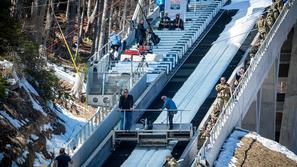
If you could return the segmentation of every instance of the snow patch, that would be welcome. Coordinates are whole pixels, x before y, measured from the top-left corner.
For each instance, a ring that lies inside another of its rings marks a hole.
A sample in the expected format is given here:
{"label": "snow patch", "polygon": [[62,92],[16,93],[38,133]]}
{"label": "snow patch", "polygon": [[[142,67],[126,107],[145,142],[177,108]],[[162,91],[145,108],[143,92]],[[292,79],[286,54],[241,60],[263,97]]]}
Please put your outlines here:
{"label": "snow patch", "polygon": [[41,126],[40,127],[41,131],[53,130],[53,129],[50,123],[46,123],[48,124],[45,124]]}
{"label": "snow patch", "polygon": [[11,117],[4,111],[2,110],[0,110],[0,114],[6,119],[11,123],[9,124],[11,124],[16,128],[18,129],[19,128],[23,126],[23,124],[19,121],[18,120]]}
{"label": "snow patch", "polygon": [[234,157],[234,153],[237,148],[241,146],[242,142],[240,141],[242,137],[247,137],[255,139],[259,142],[261,143],[267,148],[274,151],[279,152],[285,155],[289,158],[297,162],[297,155],[296,155],[285,147],[276,142],[269,139],[267,139],[261,136],[254,133],[249,133],[245,131],[240,130],[236,130],[232,132],[232,133],[225,142],[220,153],[218,158],[214,165],[217,167],[223,167],[227,166],[231,167],[235,167],[237,159]]}
{"label": "snow patch", "polygon": [[42,107],[39,103],[39,102],[34,99],[31,95],[31,93],[35,95],[35,96],[39,96],[39,95],[35,89],[33,88],[31,84],[30,85],[26,79],[22,79],[20,82],[20,86],[24,88],[28,94],[30,98],[32,105],[35,110],[40,111],[44,116],[48,116],[47,115],[44,111]]}
{"label": "snow patch", "polygon": [[31,139],[33,139],[35,141],[39,139],[39,137],[37,135],[33,134],[30,135]]}
{"label": "snow patch", "polygon": [[0,153],[0,160],[1,162],[4,156],[3,153]]}
{"label": "snow patch", "polygon": [[47,115],[44,111],[42,107],[39,103],[40,102],[36,101],[29,93],[29,95],[33,108],[38,111],[40,111],[44,116],[48,116]]}
{"label": "snow patch", "polygon": [[292,152],[285,147],[274,141],[263,137],[261,136],[250,133],[249,134],[245,136],[248,137],[255,139],[271,150],[278,152],[279,152],[285,155],[289,158],[297,162],[297,155]]}
{"label": "snow patch", "polygon": [[16,160],[18,164],[21,164],[25,163],[26,160],[25,160],[27,157],[29,153],[27,150],[25,150],[20,157],[19,156]]}
{"label": "snow patch", "polygon": [[33,88],[31,84],[30,85],[26,79],[21,79],[20,84],[20,86],[24,88],[27,92],[33,93],[35,96],[39,96],[38,92]]}
{"label": "snow patch", "polygon": [[45,160],[46,158],[42,155],[44,154],[38,153],[36,151],[35,156],[34,165],[32,166],[45,166],[46,164],[46,166],[50,164],[51,160]]}
{"label": "snow patch", "polygon": [[12,160],[12,167],[19,167],[14,160],[13,162]]}
{"label": "snow patch", "polygon": [[235,167],[236,162],[236,158],[233,157],[234,151],[235,153],[236,148],[240,146],[241,142],[240,143],[241,138],[247,134],[247,132],[243,131],[234,131],[228,138],[225,142],[219,155],[218,159],[215,163],[215,166],[218,167],[224,167],[228,166]]}
{"label": "snow patch", "polygon": [[[48,151],[52,152],[56,155],[58,155],[59,150],[61,147],[65,147],[66,143],[72,138],[80,131],[81,127],[85,125],[87,121],[86,119],[76,117],[71,113],[65,109],[61,106],[57,105],[54,106],[53,103],[49,103],[48,106],[51,110],[55,112],[60,119],[62,120],[61,123],[65,126],[66,130],[67,131],[63,134],[59,135],[52,135],[52,137],[51,139],[47,139],[46,146]],[[53,128],[49,125],[45,126],[45,127],[49,128]]]}

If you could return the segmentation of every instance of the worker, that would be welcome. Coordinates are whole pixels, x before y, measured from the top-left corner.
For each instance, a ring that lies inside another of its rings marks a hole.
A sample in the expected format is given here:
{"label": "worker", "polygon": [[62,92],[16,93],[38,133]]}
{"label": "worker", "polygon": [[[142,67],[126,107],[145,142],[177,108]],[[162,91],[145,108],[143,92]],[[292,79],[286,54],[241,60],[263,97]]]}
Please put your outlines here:
{"label": "worker", "polygon": [[129,94],[129,93],[128,89],[124,89],[123,95],[120,97],[119,106],[120,110],[121,108],[121,116],[120,129],[123,130],[130,130],[132,122],[132,118],[133,104],[133,96]]}
{"label": "worker", "polygon": [[259,34],[260,32],[260,37],[261,39],[265,39],[267,33],[266,28],[266,21],[263,16],[262,14],[257,22],[257,26]]}
{"label": "worker", "polygon": [[217,104],[218,108],[222,111],[223,105],[224,107],[227,103],[230,97],[230,93],[231,93],[229,84],[226,83],[226,81],[225,77],[221,77],[220,82],[220,84],[216,85],[215,90],[216,88],[217,93],[217,97],[218,101]]}
{"label": "worker", "polygon": [[166,162],[165,167],[177,167],[177,162],[173,156],[171,155],[167,155],[166,158]]}
{"label": "worker", "polygon": [[169,120],[169,129],[172,130],[173,128],[173,120],[174,114],[178,113],[177,112],[177,108],[175,103],[172,99],[167,97],[167,96],[164,95],[160,98],[162,99],[164,103],[161,109],[160,108],[161,113],[163,109],[164,111],[165,107],[167,109],[167,113]]}

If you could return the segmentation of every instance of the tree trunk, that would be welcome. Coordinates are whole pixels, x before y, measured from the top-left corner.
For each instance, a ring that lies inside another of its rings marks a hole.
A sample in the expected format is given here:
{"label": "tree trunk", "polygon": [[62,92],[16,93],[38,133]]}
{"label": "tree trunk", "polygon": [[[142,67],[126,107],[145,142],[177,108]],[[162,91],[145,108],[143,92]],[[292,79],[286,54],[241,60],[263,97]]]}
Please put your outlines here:
{"label": "tree trunk", "polygon": [[114,0],[111,0],[111,4],[109,16],[109,23],[108,34],[112,33],[111,32],[111,29],[113,25],[113,17],[112,19],[113,15],[114,5]]}
{"label": "tree trunk", "polygon": [[88,0],[87,11],[87,20],[88,18],[86,28],[86,33],[88,31],[90,22],[90,16],[91,4],[91,0]]}
{"label": "tree trunk", "polygon": [[87,20],[86,32],[84,33],[88,33],[90,25],[90,23],[92,24],[95,18],[95,16],[97,9],[98,4],[100,0],[96,0],[96,4],[92,12],[93,13],[89,13],[91,12],[91,0],[88,1],[87,15],[88,21]]}
{"label": "tree trunk", "polygon": [[46,5],[43,5],[47,3],[47,0],[34,0],[34,2],[32,4],[32,25],[34,25],[32,37],[33,41],[37,43],[37,44],[41,44],[42,42],[42,34],[44,31],[44,30],[43,26],[45,13],[46,9]]}
{"label": "tree trunk", "polygon": [[124,5],[123,13],[122,22],[122,26],[121,30],[124,30],[125,28],[126,19],[127,7],[127,0],[125,0]]}
{"label": "tree trunk", "polygon": [[51,1],[53,0],[49,0],[47,11],[46,17],[46,21],[44,35],[45,37],[43,43],[44,47],[47,47],[47,42],[51,31],[49,30],[51,30],[52,22],[53,14],[52,16],[51,6],[53,2]]}
{"label": "tree trunk", "polygon": [[[99,48],[102,48],[103,44],[104,46],[105,37],[106,21],[105,22],[107,15],[107,6],[108,0],[104,0],[103,12],[102,17],[102,21],[100,33],[99,44]],[[102,56],[104,55],[100,55],[98,56]]]}
{"label": "tree trunk", "polygon": [[78,12],[78,18],[80,18],[79,21],[80,25],[79,26],[79,32],[77,36],[77,45],[76,50],[75,61],[77,56],[77,55],[81,40],[82,33],[83,27],[84,19],[85,5],[84,7],[85,3],[85,0],[82,0],[82,2],[79,6],[79,8],[83,8],[82,9],[81,13],[79,9]]}
{"label": "tree trunk", "polygon": [[[95,34],[93,42],[93,47],[91,47],[95,49],[92,50],[92,54],[93,54],[98,51],[99,39],[100,31],[101,27],[100,29],[100,25],[102,18],[101,20],[100,15],[98,15],[95,19]],[[100,14],[102,6],[101,8],[101,2],[99,2],[97,7],[98,11],[97,13]]]}
{"label": "tree trunk", "polygon": [[67,24],[65,32],[64,36],[65,35],[66,35],[70,33],[72,34],[67,38],[67,41],[71,51],[72,51],[73,41],[73,34],[75,34],[70,32],[74,31],[75,31],[75,30],[74,26],[76,22],[75,18],[76,14],[76,10],[77,6],[75,1],[69,0],[67,2],[66,18]]}

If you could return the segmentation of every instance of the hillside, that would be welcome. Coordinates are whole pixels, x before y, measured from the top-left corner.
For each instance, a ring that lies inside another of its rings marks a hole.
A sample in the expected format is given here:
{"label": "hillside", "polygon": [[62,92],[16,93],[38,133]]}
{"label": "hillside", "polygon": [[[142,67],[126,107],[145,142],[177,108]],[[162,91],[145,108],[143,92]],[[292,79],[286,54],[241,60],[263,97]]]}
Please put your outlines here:
{"label": "hillside", "polygon": [[67,142],[80,128],[84,123],[86,119],[80,119],[74,116],[62,107],[46,101],[40,97],[36,90],[23,78],[19,83],[20,87],[10,92],[6,100],[0,102],[0,126],[1,130],[0,141],[0,166],[29,166],[48,165],[55,156],[57,155],[59,148],[64,147]]}

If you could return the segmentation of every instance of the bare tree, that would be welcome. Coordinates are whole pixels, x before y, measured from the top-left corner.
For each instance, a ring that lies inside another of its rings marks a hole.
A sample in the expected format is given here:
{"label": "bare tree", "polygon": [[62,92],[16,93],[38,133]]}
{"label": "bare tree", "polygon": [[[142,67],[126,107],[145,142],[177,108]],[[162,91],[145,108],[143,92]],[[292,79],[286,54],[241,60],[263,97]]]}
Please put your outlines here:
{"label": "bare tree", "polygon": [[[79,30],[77,38],[77,45],[75,55],[75,61],[77,56],[77,55],[81,40],[82,36],[82,32],[84,19],[85,5],[85,0],[82,0],[81,4],[80,2],[79,4],[79,8],[77,14],[78,12],[79,24]],[[82,10],[80,13],[80,8],[82,8]]]}
{"label": "bare tree", "polygon": [[50,32],[51,28],[53,19],[52,11],[51,10],[51,6],[53,2],[52,0],[49,0],[48,5],[46,17],[45,29],[44,33],[45,39],[43,42],[44,47],[48,46],[47,45],[47,43],[51,30]]}
{"label": "bare tree", "polygon": [[112,33],[111,32],[111,29],[113,25],[113,20],[112,16],[113,18],[114,4],[114,0],[111,0],[111,5],[109,15],[109,23],[108,34]]}
{"label": "bare tree", "polygon": [[86,29],[86,33],[87,33],[89,29],[90,23],[92,24],[95,18],[95,16],[97,9],[98,4],[100,0],[96,0],[96,3],[94,8],[91,14],[91,0],[88,1],[87,12],[87,17],[88,19]]}
{"label": "bare tree", "polygon": [[[75,31],[75,25],[74,27],[75,23],[76,9],[77,7],[76,2],[72,0],[68,0],[67,2],[66,19],[67,23],[66,27],[65,34],[69,34],[70,32]],[[73,42],[73,34],[75,33],[71,33],[71,36],[67,38],[67,39],[69,46],[72,46]],[[70,50],[72,50],[71,48],[73,47],[70,47]]]}
{"label": "bare tree", "polygon": [[99,14],[95,19],[95,33],[93,45],[92,53],[96,52],[98,50],[99,40],[100,32],[101,28],[100,24],[101,25],[102,18],[99,16],[103,16],[101,15],[100,14],[102,10],[103,10],[101,6],[102,6],[101,1],[98,4],[97,8],[98,10],[98,14]]}
{"label": "bare tree", "polygon": [[47,0],[34,0],[34,2],[32,4],[32,13],[31,17],[32,25],[34,25],[33,31],[32,35],[33,34],[32,38],[36,43],[41,44],[42,42],[42,35],[44,28],[43,26],[46,8]]}
{"label": "bare tree", "polygon": [[102,17],[102,21],[100,33],[99,44],[99,48],[103,48],[102,47],[104,44],[105,39],[106,21],[105,22],[107,15],[107,8],[108,0],[104,0],[103,12]]}

